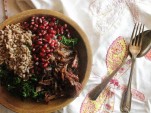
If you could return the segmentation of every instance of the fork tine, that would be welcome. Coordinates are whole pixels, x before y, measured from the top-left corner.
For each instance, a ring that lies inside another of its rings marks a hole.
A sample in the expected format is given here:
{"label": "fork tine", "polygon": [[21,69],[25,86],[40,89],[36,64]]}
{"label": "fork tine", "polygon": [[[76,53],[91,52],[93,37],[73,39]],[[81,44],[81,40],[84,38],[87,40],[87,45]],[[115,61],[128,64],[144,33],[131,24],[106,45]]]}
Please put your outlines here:
{"label": "fork tine", "polygon": [[140,37],[138,46],[139,45],[140,47],[142,44],[143,35],[144,33],[143,34],[144,29],[144,25],[142,23],[141,34],[139,32]]}
{"label": "fork tine", "polygon": [[138,41],[138,37],[139,38],[137,35],[140,28],[139,22],[138,24],[137,22],[137,26],[134,38],[136,39],[134,39],[132,44],[136,45]]}
{"label": "fork tine", "polygon": [[136,44],[134,45],[139,46],[140,45],[141,39],[141,34],[143,25],[142,23],[139,27],[139,32],[137,36],[136,37]]}
{"label": "fork tine", "polygon": [[131,34],[130,44],[132,44],[135,31],[137,24],[136,22],[135,25],[133,29],[132,36]]}

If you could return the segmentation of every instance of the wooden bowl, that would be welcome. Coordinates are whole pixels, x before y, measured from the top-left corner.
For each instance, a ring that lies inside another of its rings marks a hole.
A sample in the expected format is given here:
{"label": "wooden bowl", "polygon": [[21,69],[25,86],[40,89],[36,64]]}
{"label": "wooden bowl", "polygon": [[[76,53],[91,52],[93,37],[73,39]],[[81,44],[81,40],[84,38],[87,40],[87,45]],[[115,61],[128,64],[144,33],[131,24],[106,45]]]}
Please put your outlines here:
{"label": "wooden bowl", "polygon": [[[61,13],[49,10],[41,10],[36,9],[32,10],[25,11],[12,17],[11,17],[2,23],[0,25],[0,30],[4,28],[6,25],[10,24],[14,24],[20,22],[21,22],[34,15],[48,15],[53,16],[60,19],[65,22],[69,24],[74,31],[77,36],[80,40],[77,46],[77,47],[79,54],[80,63],[79,66],[80,66],[79,71],[79,75],[80,81],[83,87],[85,86],[87,81],[88,81],[90,73],[92,61],[92,56],[90,46],[87,37],[83,31],[81,29],[74,21],[62,14]],[[28,101],[23,101],[19,98],[17,98],[13,96],[2,87],[0,85],[0,104],[12,110],[13,111],[20,113],[49,113],[57,110],[62,108],[67,105],[75,99],[76,98],[62,98],[54,100],[49,102],[49,104],[39,103]]]}

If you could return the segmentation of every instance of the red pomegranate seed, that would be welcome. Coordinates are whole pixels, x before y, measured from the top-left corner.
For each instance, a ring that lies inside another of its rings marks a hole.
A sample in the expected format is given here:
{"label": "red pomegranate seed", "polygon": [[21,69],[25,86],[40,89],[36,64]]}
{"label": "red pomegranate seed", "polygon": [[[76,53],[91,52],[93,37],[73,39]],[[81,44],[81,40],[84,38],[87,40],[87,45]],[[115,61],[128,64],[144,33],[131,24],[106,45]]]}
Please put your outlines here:
{"label": "red pomegranate seed", "polygon": [[32,29],[35,31],[38,29],[35,27]]}
{"label": "red pomegranate seed", "polygon": [[52,34],[56,34],[56,31],[55,30],[51,30],[51,31]]}
{"label": "red pomegranate seed", "polygon": [[44,66],[42,67],[46,68],[48,65],[48,63],[46,63],[42,65]]}
{"label": "red pomegranate seed", "polygon": [[53,46],[54,48],[54,42],[53,42],[50,44],[52,48]]}
{"label": "red pomegranate seed", "polygon": [[34,24],[36,25],[34,26],[38,28],[38,24]]}
{"label": "red pomegranate seed", "polygon": [[71,38],[71,36],[69,32],[67,35],[68,38]]}
{"label": "red pomegranate seed", "polygon": [[34,59],[37,61],[40,59],[37,57]]}
{"label": "red pomegranate seed", "polygon": [[41,52],[40,55],[42,57],[46,56],[45,55],[45,53]]}
{"label": "red pomegranate seed", "polygon": [[41,50],[44,54],[46,51],[43,47]]}
{"label": "red pomegranate seed", "polygon": [[30,25],[30,29],[34,28],[33,27],[33,25]]}
{"label": "red pomegranate seed", "polygon": [[32,24],[32,25],[36,23],[34,21],[30,23]]}
{"label": "red pomegranate seed", "polygon": [[52,52],[55,50],[51,49],[49,50]]}
{"label": "red pomegranate seed", "polygon": [[46,55],[49,57],[51,57],[51,54]]}
{"label": "red pomegranate seed", "polygon": [[46,52],[49,53],[52,51],[49,49],[47,49]]}
{"label": "red pomegranate seed", "polygon": [[64,27],[67,28],[67,24],[64,24]]}
{"label": "red pomegranate seed", "polygon": [[46,35],[45,38],[49,43],[51,40],[51,36],[50,35]]}
{"label": "red pomegranate seed", "polygon": [[37,34],[40,36],[42,36],[42,33]]}
{"label": "red pomegranate seed", "polygon": [[54,26],[55,24],[56,23],[52,22],[48,25],[50,26]]}
{"label": "red pomegranate seed", "polygon": [[47,61],[43,58],[40,60],[43,62]]}
{"label": "red pomegranate seed", "polygon": [[56,47],[59,45],[56,43],[53,45]]}
{"label": "red pomegranate seed", "polygon": [[35,19],[35,16],[33,16],[32,19]]}
{"label": "red pomegranate seed", "polygon": [[54,17],[52,17],[52,21],[55,21],[57,19]]}
{"label": "red pomegranate seed", "polygon": [[37,44],[41,45],[42,43],[42,41],[38,41]]}
{"label": "red pomegranate seed", "polygon": [[46,26],[45,28],[46,30],[49,29],[49,26]]}
{"label": "red pomegranate seed", "polygon": [[62,38],[61,36],[58,36],[58,39],[59,41],[63,39]]}
{"label": "red pomegranate seed", "polygon": [[45,20],[43,23],[44,26],[47,26],[48,24],[47,20],[46,22]]}
{"label": "red pomegranate seed", "polygon": [[45,19],[45,17],[43,16],[40,18]]}
{"label": "red pomegranate seed", "polygon": [[49,46],[46,44],[42,47],[45,49]]}
{"label": "red pomegranate seed", "polygon": [[35,65],[39,65],[39,62],[35,62]]}
{"label": "red pomegranate seed", "polygon": [[33,48],[32,50],[34,53],[35,49],[35,48]]}
{"label": "red pomegranate seed", "polygon": [[40,17],[39,22],[39,23],[43,23],[43,21]]}
{"label": "red pomegranate seed", "polygon": [[53,25],[55,26],[52,28],[57,29],[57,25]]}

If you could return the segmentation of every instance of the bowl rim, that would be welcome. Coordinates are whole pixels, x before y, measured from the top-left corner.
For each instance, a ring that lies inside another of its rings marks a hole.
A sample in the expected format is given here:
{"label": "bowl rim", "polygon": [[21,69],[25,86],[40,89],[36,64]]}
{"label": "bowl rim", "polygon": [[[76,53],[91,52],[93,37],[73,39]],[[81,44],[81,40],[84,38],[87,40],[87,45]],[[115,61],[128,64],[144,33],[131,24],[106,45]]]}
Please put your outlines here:
{"label": "bowl rim", "polygon": [[[87,75],[87,77],[85,77],[81,83],[83,87],[84,88],[90,76],[91,69],[92,63],[92,52],[88,39],[86,35],[83,31],[78,24],[69,17],[68,17],[65,15],[59,12],[50,10],[42,9],[30,9],[32,10],[27,10],[10,17],[4,21],[0,24],[0,29],[2,29],[7,25],[11,23],[16,19],[14,18],[23,18],[27,16],[36,15],[36,14],[39,15],[49,15],[54,16],[58,18],[59,18],[67,23],[73,27],[78,33],[82,38],[83,42],[84,41],[87,52],[87,56],[88,58],[87,62],[86,71],[85,75]],[[21,109],[17,107],[11,105],[4,99],[0,97],[0,104],[13,111],[18,112],[27,113],[27,112],[29,113],[29,111],[24,109],[24,111]],[[44,113],[48,112],[55,111],[64,107],[74,100],[76,99],[74,98],[70,98],[72,99],[68,99],[63,105],[58,106],[52,110],[48,109],[46,111],[46,109],[39,112],[40,113]],[[1,93],[1,88],[0,91]]]}

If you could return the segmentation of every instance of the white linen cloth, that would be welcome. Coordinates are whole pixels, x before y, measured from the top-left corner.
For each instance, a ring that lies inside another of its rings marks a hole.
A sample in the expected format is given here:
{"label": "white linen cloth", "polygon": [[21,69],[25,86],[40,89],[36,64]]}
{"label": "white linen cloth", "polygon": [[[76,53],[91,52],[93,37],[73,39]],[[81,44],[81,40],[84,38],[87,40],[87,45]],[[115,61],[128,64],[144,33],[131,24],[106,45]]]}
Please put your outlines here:
{"label": "white linen cloth", "polygon": [[[93,52],[93,62],[91,74],[88,82],[86,86],[80,95],[70,104],[59,111],[56,111],[56,113],[116,113],[120,113],[120,103],[122,92],[122,88],[127,84],[129,76],[130,64],[126,64],[122,67],[127,70],[120,78],[116,78],[117,82],[121,86],[117,85],[111,86],[111,90],[114,94],[114,98],[108,99],[109,100],[108,104],[104,107],[96,108],[98,110],[92,109],[90,105],[88,111],[84,110],[87,102],[86,100],[86,96],[92,88],[101,82],[102,78],[110,72],[109,67],[112,63],[108,65],[106,60],[109,54],[109,49],[116,44],[120,41],[124,40],[128,43],[135,22],[139,21],[145,24],[145,29],[151,29],[151,0],[8,0],[7,7],[9,17],[27,9],[49,9],[61,12],[75,21],[84,31],[87,35]],[[151,63],[149,53],[148,56],[142,57],[136,60],[136,64],[135,73],[133,77],[132,86],[133,97],[132,102],[131,113],[151,113],[151,71],[150,66],[151,68]],[[4,19],[4,16],[2,0],[0,0],[0,15],[1,23]],[[5,108],[0,105],[0,113],[15,113]],[[110,106],[114,105],[112,109],[107,106],[113,102]],[[115,81],[112,82],[116,83]]]}

